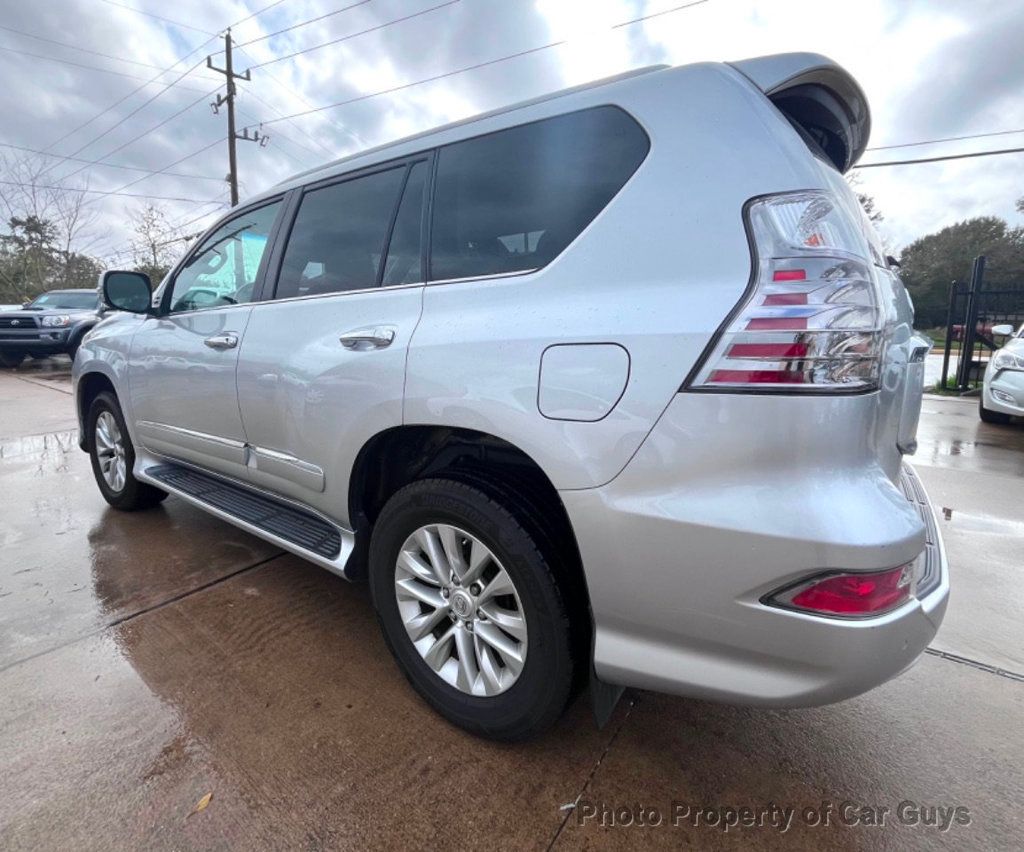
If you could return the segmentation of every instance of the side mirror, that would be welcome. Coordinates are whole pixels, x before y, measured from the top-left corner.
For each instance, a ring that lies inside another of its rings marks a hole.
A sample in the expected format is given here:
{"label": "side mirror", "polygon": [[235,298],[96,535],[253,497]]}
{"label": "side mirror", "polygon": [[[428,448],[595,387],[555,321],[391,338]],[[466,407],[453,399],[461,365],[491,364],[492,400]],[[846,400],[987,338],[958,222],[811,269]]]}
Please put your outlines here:
{"label": "side mirror", "polygon": [[1014,332],[1014,327],[1010,324],[1001,324],[993,327],[991,331],[993,336],[1011,336]]}
{"label": "side mirror", "polygon": [[104,302],[112,309],[141,314],[149,314],[151,310],[151,302],[152,284],[147,274],[127,271],[105,271],[100,278],[100,286]]}

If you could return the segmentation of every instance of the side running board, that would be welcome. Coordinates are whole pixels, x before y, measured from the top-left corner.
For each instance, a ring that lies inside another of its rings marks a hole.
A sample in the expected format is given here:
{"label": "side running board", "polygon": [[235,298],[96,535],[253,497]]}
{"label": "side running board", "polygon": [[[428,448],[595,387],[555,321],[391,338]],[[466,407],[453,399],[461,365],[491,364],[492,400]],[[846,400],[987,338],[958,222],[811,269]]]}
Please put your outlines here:
{"label": "side running board", "polygon": [[232,482],[173,463],[165,463],[145,468],[145,479],[210,511],[216,515],[337,573],[344,574],[344,564],[353,546],[353,535],[317,515]]}

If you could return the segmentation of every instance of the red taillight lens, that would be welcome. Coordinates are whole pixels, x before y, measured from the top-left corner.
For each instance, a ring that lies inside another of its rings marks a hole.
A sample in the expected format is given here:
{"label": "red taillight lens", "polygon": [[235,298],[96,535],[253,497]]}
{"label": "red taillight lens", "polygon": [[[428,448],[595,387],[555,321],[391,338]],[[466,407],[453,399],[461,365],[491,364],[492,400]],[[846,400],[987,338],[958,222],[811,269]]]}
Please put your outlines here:
{"label": "red taillight lens", "polygon": [[881,572],[833,574],[809,581],[778,593],[768,598],[770,603],[819,614],[845,616],[862,616],[879,614],[893,609],[908,601],[912,593],[913,565],[909,564]]}
{"label": "red taillight lens", "polygon": [[843,197],[822,190],[768,196],[753,203],[746,211],[758,262],[757,279],[689,386],[709,390],[755,390],[760,393],[853,392],[871,390],[878,386],[883,342],[884,315],[871,252],[861,226],[859,210],[851,210]]}

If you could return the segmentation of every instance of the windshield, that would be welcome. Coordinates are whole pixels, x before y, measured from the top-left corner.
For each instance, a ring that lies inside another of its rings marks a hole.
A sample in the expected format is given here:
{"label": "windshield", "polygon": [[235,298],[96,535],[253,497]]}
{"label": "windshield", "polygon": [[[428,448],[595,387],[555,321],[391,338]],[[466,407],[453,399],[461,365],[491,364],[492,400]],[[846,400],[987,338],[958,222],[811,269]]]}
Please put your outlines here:
{"label": "windshield", "polygon": [[97,294],[90,292],[67,292],[56,291],[41,294],[27,306],[31,309],[73,309],[82,310],[99,309],[99,300]]}

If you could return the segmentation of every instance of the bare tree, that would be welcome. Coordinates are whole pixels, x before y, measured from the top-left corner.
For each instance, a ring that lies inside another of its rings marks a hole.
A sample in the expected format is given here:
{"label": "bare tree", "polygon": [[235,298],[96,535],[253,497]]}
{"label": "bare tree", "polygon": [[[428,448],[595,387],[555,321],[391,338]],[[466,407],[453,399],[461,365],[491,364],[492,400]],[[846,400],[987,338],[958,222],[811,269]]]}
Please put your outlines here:
{"label": "bare tree", "polygon": [[178,245],[182,240],[179,229],[169,224],[167,214],[163,208],[150,202],[146,206],[128,212],[134,235],[131,241],[131,254],[137,270],[148,274],[155,283],[160,281],[172,265],[180,249]]}
{"label": "bare tree", "polygon": [[862,179],[861,175],[857,172],[849,172],[846,176],[847,181],[856,194],[859,201],[870,221],[876,226],[885,219],[883,215],[877,208],[873,197],[861,191],[860,186]]}
{"label": "bare tree", "polygon": [[92,253],[100,236],[98,227],[99,211],[88,197],[88,183],[66,187],[47,174],[47,159],[40,157],[16,157],[0,154],[0,169],[4,182],[0,186],[0,208],[6,233],[0,235],[0,285],[9,298],[26,299],[52,287],[93,286],[99,266]]}
{"label": "bare tree", "polygon": [[59,275],[62,287],[81,286],[85,283],[82,279],[86,258],[95,266],[94,252],[105,234],[100,227],[100,210],[89,203],[86,193],[76,189],[53,191],[51,204],[52,210],[51,220],[54,224],[57,233],[60,264]]}

